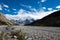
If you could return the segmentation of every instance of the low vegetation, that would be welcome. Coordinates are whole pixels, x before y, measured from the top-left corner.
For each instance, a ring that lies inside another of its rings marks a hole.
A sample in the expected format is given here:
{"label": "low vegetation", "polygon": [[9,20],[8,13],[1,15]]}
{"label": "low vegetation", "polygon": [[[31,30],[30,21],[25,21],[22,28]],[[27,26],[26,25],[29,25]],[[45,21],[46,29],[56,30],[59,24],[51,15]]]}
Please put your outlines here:
{"label": "low vegetation", "polygon": [[3,40],[3,32],[0,31],[0,40]]}
{"label": "low vegetation", "polygon": [[26,40],[25,36],[25,32],[24,34],[21,30],[17,32],[11,32],[12,38],[14,36],[19,40]]}
{"label": "low vegetation", "polygon": [[[21,31],[13,32],[14,31],[5,33],[1,32],[0,35],[0,40],[4,40],[2,39],[7,40],[9,40],[7,39],[12,40],[12,39],[15,40],[26,40],[25,35],[25,33],[20,30]],[[5,34],[5,35],[4,36],[4,34]]]}

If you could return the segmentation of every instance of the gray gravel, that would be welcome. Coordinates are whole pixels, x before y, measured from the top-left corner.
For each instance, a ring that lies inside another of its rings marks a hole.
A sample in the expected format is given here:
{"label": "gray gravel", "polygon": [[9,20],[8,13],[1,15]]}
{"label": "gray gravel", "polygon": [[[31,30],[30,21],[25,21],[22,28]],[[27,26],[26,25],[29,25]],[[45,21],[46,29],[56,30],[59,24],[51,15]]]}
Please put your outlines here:
{"label": "gray gravel", "polygon": [[[30,26],[15,26],[8,28],[11,30],[11,28],[13,28],[15,29],[11,31],[18,31],[21,29],[25,32],[26,32],[26,34],[25,38],[27,38],[27,40],[60,40],[60,28],[58,27],[38,27],[34,26],[36,27]],[[5,29],[6,27],[7,26],[2,26],[2,27],[0,25],[1,29],[0,27],[0,31],[7,32],[9,32]]]}

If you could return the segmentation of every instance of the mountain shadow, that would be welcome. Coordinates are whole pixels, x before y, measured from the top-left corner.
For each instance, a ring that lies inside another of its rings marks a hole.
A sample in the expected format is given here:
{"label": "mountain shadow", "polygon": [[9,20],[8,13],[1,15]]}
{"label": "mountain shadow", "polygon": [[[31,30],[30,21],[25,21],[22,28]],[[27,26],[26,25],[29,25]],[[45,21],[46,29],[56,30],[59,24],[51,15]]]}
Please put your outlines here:
{"label": "mountain shadow", "polygon": [[47,16],[43,18],[33,22],[34,23],[27,24],[25,25],[30,26],[49,26],[60,27],[60,10],[55,12],[54,12]]}

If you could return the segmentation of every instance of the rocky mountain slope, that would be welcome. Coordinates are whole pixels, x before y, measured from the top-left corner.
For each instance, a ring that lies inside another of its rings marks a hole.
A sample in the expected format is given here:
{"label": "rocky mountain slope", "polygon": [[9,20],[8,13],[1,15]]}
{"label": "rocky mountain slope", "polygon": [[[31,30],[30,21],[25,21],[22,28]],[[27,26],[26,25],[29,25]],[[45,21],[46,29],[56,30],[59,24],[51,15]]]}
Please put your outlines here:
{"label": "rocky mountain slope", "polygon": [[49,15],[39,20],[32,22],[34,23],[28,24],[26,25],[33,26],[60,26],[60,11],[55,11],[57,12],[52,13]]}
{"label": "rocky mountain slope", "polygon": [[13,23],[8,20],[1,12],[0,14],[0,25],[13,25]]}

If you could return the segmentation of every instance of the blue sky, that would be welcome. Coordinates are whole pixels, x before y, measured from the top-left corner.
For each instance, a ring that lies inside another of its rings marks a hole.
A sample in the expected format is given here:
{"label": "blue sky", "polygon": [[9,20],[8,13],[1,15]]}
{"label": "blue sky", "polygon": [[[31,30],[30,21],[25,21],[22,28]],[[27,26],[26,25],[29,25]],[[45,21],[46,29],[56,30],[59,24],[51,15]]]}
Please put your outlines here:
{"label": "blue sky", "polygon": [[[2,5],[2,10],[0,10],[2,12],[8,14],[6,13],[13,14],[15,13],[13,12],[18,12],[21,8],[28,11],[32,11],[28,8],[23,6],[23,5],[27,6],[31,6],[31,7],[36,9],[39,10],[41,9],[39,8],[46,7],[47,9],[44,10],[47,11],[48,11],[48,8],[58,9],[55,7],[59,5],[60,5],[60,0],[0,0],[0,5]],[[9,6],[7,7],[9,8],[4,7],[3,5]],[[11,12],[6,11],[9,10]],[[12,10],[15,9],[17,10]]]}
{"label": "blue sky", "polygon": [[[60,0],[0,0],[0,12],[2,12],[3,14],[9,14],[9,15],[21,15],[21,14],[24,14],[25,15],[25,13],[27,13],[26,15],[29,14],[30,15],[29,13],[33,14],[34,15],[37,14],[37,13],[40,14],[40,12],[48,12],[49,11],[59,10],[60,9]],[[34,13],[36,13],[34,14]],[[43,14],[43,13],[42,14]]]}

